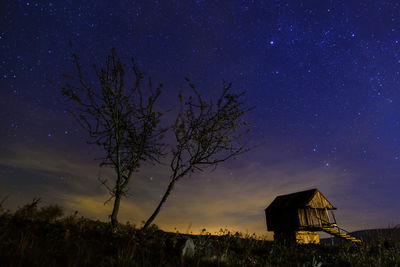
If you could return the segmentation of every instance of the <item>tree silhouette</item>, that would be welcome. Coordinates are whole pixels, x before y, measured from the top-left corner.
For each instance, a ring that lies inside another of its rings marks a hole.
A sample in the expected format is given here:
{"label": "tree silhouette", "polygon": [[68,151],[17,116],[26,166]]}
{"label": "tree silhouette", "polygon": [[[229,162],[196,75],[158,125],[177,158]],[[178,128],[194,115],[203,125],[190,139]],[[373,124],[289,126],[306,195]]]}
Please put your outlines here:
{"label": "tree silhouette", "polygon": [[244,93],[236,94],[231,92],[232,85],[224,83],[222,93],[215,104],[210,100],[205,100],[195,88],[195,86],[186,78],[191,90],[191,94],[186,101],[180,93],[179,98],[181,109],[172,127],[177,145],[171,150],[172,158],[170,165],[171,172],[169,185],[157,207],[145,223],[143,227],[145,229],[150,225],[158,214],[174,187],[175,183],[184,177],[192,173],[203,170],[210,167],[215,169],[218,164],[245,152],[250,149],[243,143],[243,138],[250,130],[243,116],[250,110],[248,109],[241,100]]}
{"label": "tree silhouette", "polygon": [[111,224],[114,230],[118,223],[117,217],[119,210],[121,198],[126,194],[127,187],[135,171],[137,171],[143,161],[158,162],[163,153],[164,145],[161,140],[166,129],[159,128],[159,123],[163,112],[155,111],[155,105],[161,93],[162,84],[153,90],[150,78],[147,86],[146,94],[141,89],[144,77],[132,60],[133,84],[129,87],[125,84],[126,78],[125,67],[113,48],[108,55],[104,66],[100,68],[94,67],[99,84],[95,87],[86,82],[77,55],[73,55],[76,74],[65,76],[74,83],[67,82],[62,89],[62,95],[75,103],[74,109],[71,113],[83,128],[89,133],[90,139],[87,143],[99,145],[105,151],[105,156],[101,158],[100,166],[111,167],[114,171],[115,176],[110,184],[108,179],[100,180],[108,190],[110,197],[106,202],[114,199],[113,209],[110,216]]}

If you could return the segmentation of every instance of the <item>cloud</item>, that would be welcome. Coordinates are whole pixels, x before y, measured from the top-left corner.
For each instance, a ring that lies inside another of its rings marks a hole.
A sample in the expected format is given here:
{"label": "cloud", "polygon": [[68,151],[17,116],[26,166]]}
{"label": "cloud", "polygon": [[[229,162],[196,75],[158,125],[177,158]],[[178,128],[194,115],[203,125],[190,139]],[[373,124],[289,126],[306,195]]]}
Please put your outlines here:
{"label": "cloud", "polygon": [[[112,212],[113,202],[109,202],[108,204],[104,204],[104,201],[108,199],[108,195],[104,194],[104,195],[93,196],[89,197],[84,195],[69,195],[65,196],[64,206],[65,206],[67,210],[76,210],[80,213],[90,217],[90,218],[97,219],[105,221],[109,220],[108,215]],[[144,218],[143,209],[134,203],[127,201],[122,201],[119,209],[125,211],[119,215],[119,220],[122,222],[128,221],[130,218],[138,216]]]}
{"label": "cloud", "polygon": [[[246,233],[271,236],[266,230],[264,210],[277,195],[295,192],[317,187],[339,209],[336,216],[352,230],[358,229],[364,225],[360,218],[374,217],[368,222],[372,225],[377,222],[380,212],[376,209],[367,209],[366,203],[361,201],[359,196],[348,194],[356,185],[355,173],[343,172],[343,168],[310,165],[299,158],[271,163],[267,165],[257,161],[241,160],[239,169],[234,161],[229,165],[222,165],[215,171],[183,178],[177,185],[154,222],[164,230],[197,233],[204,228],[213,233],[225,228]],[[0,175],[6,179],[2,179],[3,195],[9,188],[23,197],[35,193],[49,203],[60,203],[70,212],[78,210],[82,215],[107,221],[113,205],[102,205],[108,197],[106,190],[97,181],[99,169],[96,163],[78,156],[70,156],[49,150],[40,150],[16,145],[9,154],[0,156]],[[155,167],[145,164],[140,172],[136,174],[130,185],[131,196],[122,200],[119,217],[121,222],[130,221],[138,226],[151,215],[168,184],[168,166]],[[102,177],[112,177],[112,169],[102,169],[101,173]],[[26,197],[10,200],[23,206],[19,201],[26,201]]]}
{"label": "cloud", "polygon": [[245,168],[233,171],[227,167],[218,169],[217,171],[183,180],[177,185],[175,191],[168,200],[156,221],[156,223],[170,227],[174,226],[180,229],[186,229],[189,224],[194,232],[204,228],[216,230],[227,227],[255,233],[261,235],[265,234],[265,227],[264,209],[277,195],[294,192],[317,187],[328,196],[336,194],[338,190],[342,190],[346,185],[346,181],[339,186],[334,186],[339,178],[349,182],[351,181],[349,174],[345,175],[334,169],[321,168],[306,170],[297,173],[289,170],[302,162],[293,162],[287,166],[282,163],[274,167],[270,166],[266,168],[257,163],[250,164]]}

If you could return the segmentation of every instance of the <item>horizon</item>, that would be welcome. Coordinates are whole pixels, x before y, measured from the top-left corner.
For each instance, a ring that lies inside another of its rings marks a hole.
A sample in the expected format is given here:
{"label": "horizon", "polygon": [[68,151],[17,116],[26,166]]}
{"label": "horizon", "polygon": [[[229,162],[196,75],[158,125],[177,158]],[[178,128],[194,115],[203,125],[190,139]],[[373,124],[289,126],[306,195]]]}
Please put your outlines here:
{"label": "horizon", "polygon": [[[4,27],[1,33],[0,119],[0,198],[8,196],[4,206],[13,210],[29,202],[35,197],[40,197],[43,205],[57,203],[71,213],[77,209],[82,216],[107,219],[113,205],[102,205],[109,198],[97,177],[112,177],[111,169],[97,167],[100,162],[93,160],[102,155],[102,150],[86,143],[88,136],[67,112],[71,105],[61,97],[60,86],[65,82],[62,73],[74,73],[72,52],[79,55],[90,80],[94,80],[91,68],[93,62],[101,65],[112,46],[125,63],[133,56],[140,69],[156,84],[165,84],[157,110],[174,108],[179,90],[186,87],[185,77],[189,77],[204,97],[216,97],[222,88],[222,81],[232,82],[233,92],[245,91],[245,104],[255,108],[245,115],[252,129],[248,139],[261,146],[220,165],[217,169],[186,177],[179,181],[154,223],[164,230],[193,231],[226,229],[244,233],[271,236],[266,227],[264,210],[276,196],[316,188],[337,208],[335,213],[339,226],[350,231],[400,225],[400,196],[399,191],[400,147],[400,5],[395,1],[373,1],[362,3],[347,1],[309,3],[301,1],[234,2],[177,1],[169,4],[146,1],[110,3],[106,1],[60,2],[7,1],[1,13]],[[131,196],[122,200],[119,221],[139,225],[151,215],[167,185],[169,174],[167,159],[160,167],[145,163],[129,184]]]}

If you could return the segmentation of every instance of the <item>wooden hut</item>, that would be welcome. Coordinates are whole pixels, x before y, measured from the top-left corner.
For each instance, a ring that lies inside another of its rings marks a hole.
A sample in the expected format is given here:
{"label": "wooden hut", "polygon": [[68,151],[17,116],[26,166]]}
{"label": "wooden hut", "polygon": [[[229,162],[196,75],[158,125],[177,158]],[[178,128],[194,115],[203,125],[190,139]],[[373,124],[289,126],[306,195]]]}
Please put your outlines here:
{"label": "wooden hut", "polygon": [[322,194],[318,189],[313,189],[285,195],[278,196],[265,210],[268,231],[274,231],[274,239],[278,241],[288,242],[309,243],[319,243],[319,238],[316,231],[320,231],[327,227],[330,227],[336,223],[335,217],[331,211],[336,209]]}
{"label": "wooden hut", "polygon": [[319,237],[316,231],[323,231],[334,236],[359,244],[361,240],[351,236],[349,232],[337,226],[335,217],[333,212],[336,208],[326,199],[318,189],[312,189],[304,191],[285,195],[278,196],[274,200],[265,210],[268,231],[274,231],[274,239],[279,242],[288,243],[293,243],[295,242],[304,244],[309,243],[319,243]]}

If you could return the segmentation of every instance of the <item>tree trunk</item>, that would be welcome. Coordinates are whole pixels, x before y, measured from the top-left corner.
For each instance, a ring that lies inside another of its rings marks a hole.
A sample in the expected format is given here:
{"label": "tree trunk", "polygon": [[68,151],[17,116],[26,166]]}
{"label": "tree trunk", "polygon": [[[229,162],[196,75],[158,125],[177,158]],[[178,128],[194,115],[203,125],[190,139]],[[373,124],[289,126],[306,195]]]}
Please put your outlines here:
{"label": "tree trunk", "polygon": [[158,214],[162,206],[168,197],[174,186],[175,181],[173,180],[172,180],[169,185],[165,193],[157,207],[153,213],[146,222],[142,228],[143,229],[147,229],[153,221]]}
{"label": "tree trunk", "polygon": [[119,210],[121,197],[121,193],[117,191],[115,195],[115,197],[113,209],[111,216],[111,223],[112,229],[115,229],[117,227],[118,223],[117,217]]}

